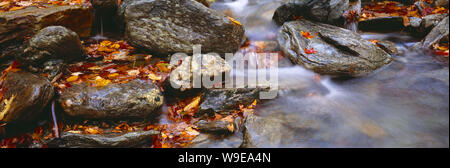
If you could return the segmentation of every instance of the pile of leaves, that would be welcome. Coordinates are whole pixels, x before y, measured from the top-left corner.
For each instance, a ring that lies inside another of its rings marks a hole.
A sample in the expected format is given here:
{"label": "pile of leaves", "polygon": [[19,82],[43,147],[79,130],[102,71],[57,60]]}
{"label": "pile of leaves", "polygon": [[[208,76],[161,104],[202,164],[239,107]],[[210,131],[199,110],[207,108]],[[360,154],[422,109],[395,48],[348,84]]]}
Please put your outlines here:
{"label": "pile of leaves", "polygon": [[[35,130],[31,133],[26,133],[21,135],[9,137],[8,138],[0,139],[0,148],[24,148],[28,147],[33,143],[42,145],[40,147],[44,148],[48,147],[42,142],[43,138],[45,140],[55,136],[51,133],[44,137],[45,131],[46,130],[48,129],[42,126],[39,126],[35,128]],[[52,127],[50,124],[48,128]]]}
{"label": "pile of leaves", "polygon": [[23,9],[27,7],[31,7],[32,6],[40,8],[46,8],[46,5],[82,5],[89,6],[90,4],[89,0],[0,0],[0,13],[3,12],[13,11]]}
{"label": "pile of leaves", "polygon": [[[151,55],[129,55],[133,48],[123,41],[112,42],[110,41],[103,41],[98,44],[92,44],[85,48],[91,58],[96,58],[103,57],[103,63],[82,62],[69,65],[68,70],[60,79],[58,83],[55,84],[60,90],[65,88],[70,87],[74,84],[79,84],[85,82],[89,84],[89,86],[96,87],[103,87],[111,83],[121,83],[123,84],[135,79],[150,80],[155,83],[160,85],[168,77],[170,72],[173,67],[168,63],[163,61],[160,61],[154,64],[151,64]],[[117,62],[117,60],[123,61],[128,60],[125,62]],[[137,59],[142,56],[142,60]]]}
{"label": "pile of leaves", "polygon": [[449,10],[442,7],[436,8],[435,8],[428,6],[423,5],[421,6],[423,9],[421,14],[419,10],[415,5],[404,5],[398,2],[392,1],[384,1],[382,2],[378,2],[374,4],[370,4],[363,7],[361,13],[360,21],[366,20],[378,17],[382,17],[399,16],[403,17],[406,25],[410,22],[409,21],[408,17],[417,17],[421,18],[424,16],[432,14],[444,13],[448,13],[450,11]]}
{"label": "pile of leaves", "polygon": [[[186,100],[179,101],[174,105],[169,105],[168,118],[171,123],[158,126],[153,125],[146,129],[152,129],[159,130],[161,133],[153,138],[152,148],[174,148],[185,147],[190,144],[193,139],[200,134],[195,124],[200,118],[194,118],[195,114],[201,101],[201,97],[197,95],[197,97],[185,99]],[[227,128],[230,132],[234,132],[235,129],[233,123],[237,117],[243,118],[248,115],[253,113],[253,109],[256,108],[257,101],[255,100],[252,104],[248,105],[239,104],[239,109],[235,110],[232,114],[225,116],[216,113],[213,117],[207,118],[203,118],[201,119],[210,122],[220,120],[228,122]]]}

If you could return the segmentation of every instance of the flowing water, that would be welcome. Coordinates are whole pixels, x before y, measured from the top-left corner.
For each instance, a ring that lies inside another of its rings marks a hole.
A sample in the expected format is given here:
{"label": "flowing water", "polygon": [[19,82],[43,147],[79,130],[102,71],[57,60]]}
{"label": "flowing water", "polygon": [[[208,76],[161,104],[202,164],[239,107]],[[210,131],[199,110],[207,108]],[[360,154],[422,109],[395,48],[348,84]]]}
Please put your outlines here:
{"label": "flowing water", "polygon": [[[256,114],[263,118],[268,117],[284,119],[288,118],[284,125],[282,133],[289,134],[286,138],[275,143],[269,141],[261,145],[267,147],[449,147],[449,72],[448,65],[425,51],[416,51],[407,48],[419,40],[398,33],[386,34],[376,34],[364,33],[363,37],[367,39],[383,39],[395,42],[400,52],[392,63],[366,77],[349,79],[332,79],[322,76],[320,80],[317,80],[314,73],[301,67],[287,64],[279,69],[279,76],[280,90],[276,99],[263,102],[256,110]],[[224,0],[213,4],[212,8],[225,12],[240,20],[246,29],[246,34],[250,40],[275,40],[276,34],[276,27],[271,22],[271,18],[276,8],[282,4],[282,0],[246,0],[228,1]],[[307,127],[311,131],[305,131],[298,127]]]}

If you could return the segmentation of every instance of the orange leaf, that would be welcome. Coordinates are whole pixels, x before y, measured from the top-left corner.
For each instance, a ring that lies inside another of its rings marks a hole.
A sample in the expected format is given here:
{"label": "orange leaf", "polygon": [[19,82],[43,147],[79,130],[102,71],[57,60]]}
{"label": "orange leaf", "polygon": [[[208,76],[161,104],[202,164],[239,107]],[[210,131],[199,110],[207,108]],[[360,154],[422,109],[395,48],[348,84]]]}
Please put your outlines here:
{"label": "orange leaf", "polygon": [[314,38],[314,36],[312,36],[309,32],[305,32],[301,31],[300,34],[304,37],[308,39]]}

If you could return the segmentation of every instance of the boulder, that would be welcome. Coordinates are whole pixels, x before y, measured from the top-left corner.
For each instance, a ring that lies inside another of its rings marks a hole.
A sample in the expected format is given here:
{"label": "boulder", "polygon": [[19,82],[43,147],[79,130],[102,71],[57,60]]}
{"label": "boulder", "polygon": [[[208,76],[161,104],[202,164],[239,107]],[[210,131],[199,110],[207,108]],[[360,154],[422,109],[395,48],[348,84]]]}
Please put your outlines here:
{"label": "boulder", "polygon": [[28,69],[42,69],[46,61],[58,59],[63,60],[66,62],[70,62],[78,60],[82,60],[85,56],[84,51],[82,47],[80,39],[76,33],[64,27],[60,26],[50,26],[41,30],[29,40],[25,43],[23,53],[17,54],[16,59],[23,65],[32,67]]}
{"label": "boulder", "polygon": [[10,72],[5,75],[3,81],[0,81],[1,88],[4,92],[2,96],[0,96],[1,103],[0,106],[0,122],[9,123],[27,123],[31,122],[37,118],[42,111],[54,96],[54,89],[52,85],[46,78],[39,75],[35,75],[31,73],[23,71],[19,71],[17,72]]}
{"label": "boulder", "polygon": [[165,87],[168,91],[183,92],[195,88],[199,89],[204,87],[204,85],[194,87],[194,81],[193,83],[194,76],[201,77],[205,79],[218,78],[223,81],[225,74],[231,70],[231,66],[223,59],[217,55],[204,54],[200,56],[195,55],[182,58],[182,63],[174,70],[171,73],[169,80],[166,80]]}
{"label": "boulder", "polygon": [[213,52],[218,53],[233,53],[238,50],[243,40],[244,33],[244,29],[242,25],[233,19],[227,17],[223,14],[209,8],[194,0],[138,0],[134,1],[124,1],[118,14],[123,13],[123,17],[125,25],[125,39],[132,45],[138,48],[146,50],[158,55],[166,56],[169,54],[180,52],[188,54],[193,53],[193,46],[197,44],[202,45],[201,50],[205,53]]}
{"label": "boulder", "polygon": [[80,84],[76,84],[71,87],[63,89],[58,100],[67,116],[86,119],[107,119],[140,118],[152,116],[152,117],[157,116],[157,110],[162,106],[164,99],[161,92],[157,86],[150,82],[137,79],[124,84],[118,83],[111,83],[103,87],[95,87],[89,86],[84,82]]}
{"label": "boulder", "polygon": [[85,6],[73,5],[67,6],[45,5],[46,8],[28,7],[24,9],[0,13],[0,46],[8,42],[24,40],[27,36],[32,36],[36,32],[48,26],[57,25],[64,26],[76,32],[80,37],[87,37],[90,35],[93,18],[93,13],[91,8]]}
{"label": "boulder", "polygon": [[399,16],[388,16],[384,17],[377,17],[363,20],[359,21],[358,25],[358,29],[362,31],[371,32],[395,32],[403,30],[405,27],[403,23],[403,17]]}
{"label": "boulder", "polygon": [[233,129],[237,127],[236,126],[233,122],[229,122],[224,120],[219,120],[211,121],[201,120],[196,123],[196,125],[197,127],[200,132],[216,134],[230,134],[234,132],[235,130]]}
{"label": "boulder", "polygon": [[266,91],[266,89],[258,88],[234,88],[226,89],[210,89],[205,92],[202,97],[203,102],[199,105],[199,109],[195,115],[196,117],[207,116],[214,116],[214,113],[218,113],[223,115],[227,115],[231,114],[235,110],[239,110],[239,104],[246,105],[250,105],[254,100],[259,99],[260,93],[262,91]]}
{"label": "boulder", "polygon": [[392,55],[395,55],[399,53],[397,48],[396,44],[390,41],[385,40],[382,40],[378,41],[376,45],[382,49],[386,52]]}
{"label": "boulder", "polygon": [[121,148],[140,147],[146,143],[151,144],[153,136],[160,134],[158,131],[150,130],[148,131],[140,131],[124,133],[97,134],[86,134],[65,132],[61,133],[60,138],[52,138],[46,141],[48,147],[69,148]]}
{"label": "boulder", "polygon": [[[285,23],[279,31],[278,40],[283,53],[293,62],[321,74],[336,76],[347,76],[356,77],[366,75],[392,61],[392,57],[387,53],[369,41],[364,39],[357,33],[341,28],[330,25],[312,22],[304,20]],[[310,39],[303,37],[300,33],[301,31],[308,32],[316,37]]]}
{"label": "boulder", "polygon": [[308,1],[300,0],[295,0],[295,1],[287,3],[279,7],[275,12],[273,16],[273,20],[276,24],[281,25],[285,22],[295,20],[295,18],[301,16],[309,20],[336,25],[343,25],[345,20],[344,14],[349,8],[349,0],[306,0]]}
{"label": "boulder", "polygon": [[428,15],[423,17],[418,32],[422,34],[424,35],[422,37],[426,36],[433,28],[439,24],[442,20],[448,16],[448,14],[431,14],[433,15]]}
{"label": "boulder", "polygon": [[[290,115],[277,114],[273,115],[265,116],[263,117],[254,115],[250,115],[246,117],[244,125],[244,139],[241,147],[246,148],[268,148],[285,147],[293,142],[301,142],[311,138],[315,135],[313,134],[318,131],[320,127],[318,122],[308,121],[304,121],[296,115]],[[293,147],[292,145],[287,147]]]}
{"label": "boulder", "polygon": [[449,31],[449,17],[447,16],[446,18],[442,20],[439,24],[434,27],[422,41],[414,45],[413,48],[429,48],[434,44],[439,42],[443,42],[447,41],[448,43]]}

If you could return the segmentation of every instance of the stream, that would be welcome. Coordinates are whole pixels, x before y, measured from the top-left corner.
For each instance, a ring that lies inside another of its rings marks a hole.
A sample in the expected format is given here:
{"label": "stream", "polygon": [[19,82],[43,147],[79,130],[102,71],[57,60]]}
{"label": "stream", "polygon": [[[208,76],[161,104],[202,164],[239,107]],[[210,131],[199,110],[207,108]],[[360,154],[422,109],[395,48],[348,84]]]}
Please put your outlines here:
{"label": "stream", "polygon": [[[331,79],[323,75],[318,83],[314,80],[315,73],[298,66],[288,65],[279,68],[279,81],[281,88],[276,99],[263,102],[256,110],[257,115],[263,118],[281,119],[281,131],[263,136],[258,146],[263,147],[449,147],[449,73],[448,64],[440,61],[426,51],[409,50],[409,47],[419,40],[399,33],[385,34],[363,33],[365,39],[389,40],[395,43],[399,51],[391,64],[365,77],[349,79]],[[214,9],[232,13],[245,26],[246,34],[250,40],[275,40],[276,28],[271,22],[271,18],[276,8],[281,5],[283,1],[277,0],[238,0],[213,3],[212,8]],[[221,142],[213,146],[220,146]],[[252,135],[251,130],[247,130]]]}

